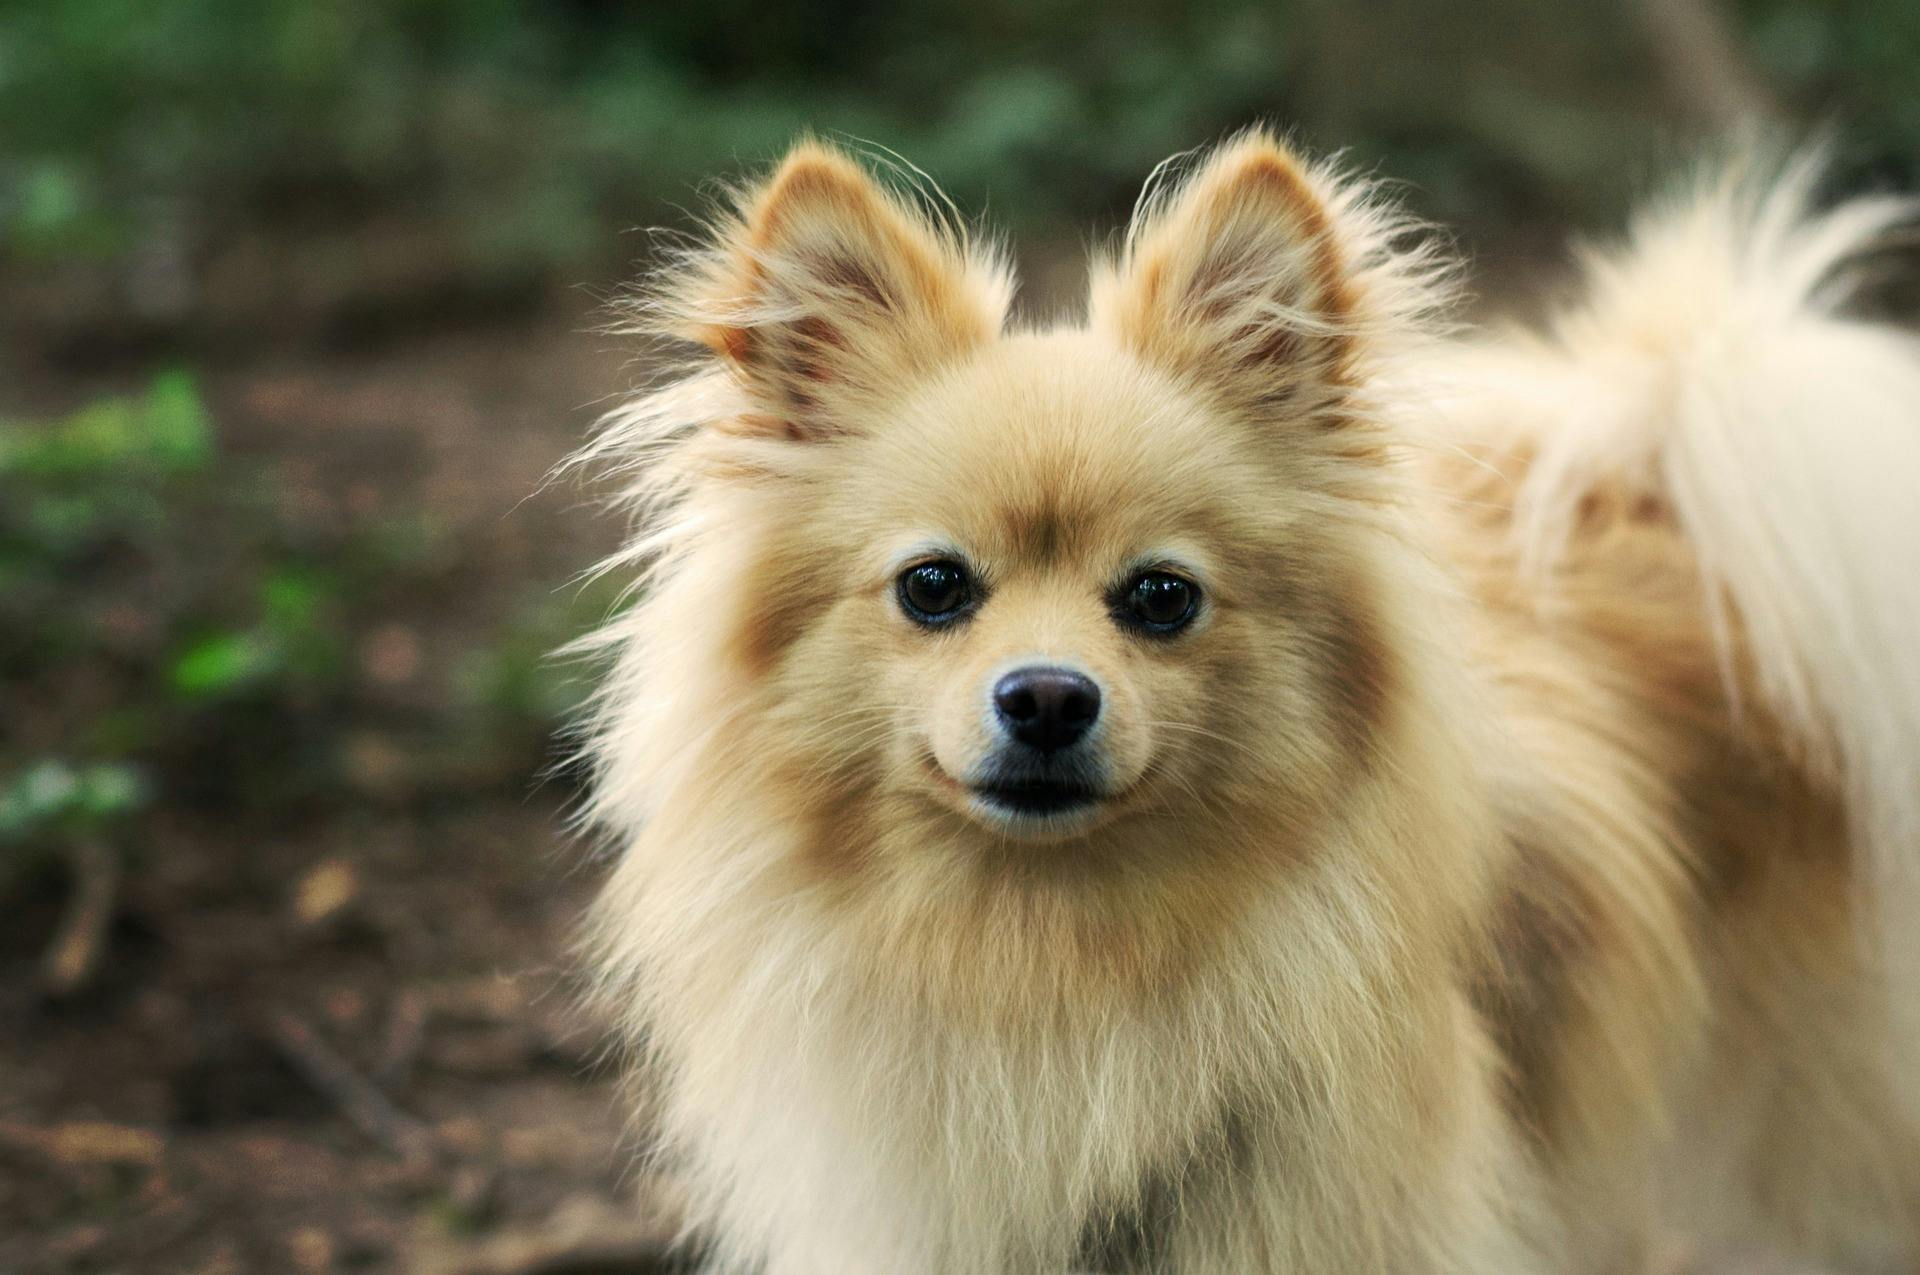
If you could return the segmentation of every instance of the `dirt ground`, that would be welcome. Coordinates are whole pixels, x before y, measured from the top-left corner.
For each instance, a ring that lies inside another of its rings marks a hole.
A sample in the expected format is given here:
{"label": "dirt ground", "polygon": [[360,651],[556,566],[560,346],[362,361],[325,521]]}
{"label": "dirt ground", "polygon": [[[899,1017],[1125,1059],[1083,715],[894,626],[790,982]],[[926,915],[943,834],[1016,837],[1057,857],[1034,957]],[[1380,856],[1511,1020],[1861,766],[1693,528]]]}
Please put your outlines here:
{"label": "dirt ground", "polygon": [[[51,887],[11,901],[0,935],[0,1269],[9,1272],[586,1272],[651,1271],[669,1213],[664,1186],[631,1168],[631,1145],[594,1032],[574,1016],[568,934],[598,877],[591,855],[567,830],[568,781],[540,779],[537,766],[457,784],[414,782],[406,744],[375,734],[353,742],[355,790],[326,808],[243,813],[162,807],[139,824],[141,870],[125,878],[101,971],[84,997],[49,1002],[33,974],[58,920],[62,892]],[[267,349],[195,363],[224,451],[249,459],[299,515],[351,520],[411,506],[432,509],[461,548],[456,584],[411,600],[365,641],[362,656],[400,700],[462,636],[498,624],[528,592],[560,588],[613,542],[619,528],[575,487],[536,492],[547,469],[580,441],[599,399],[629,383],[628,351],[591,332],[592,302],[571,293],[532,311],[447,323],[420,335],[280,356]],[[61,410],[112,384],[116,371],[48,364],[15,369],[0,410]]]}

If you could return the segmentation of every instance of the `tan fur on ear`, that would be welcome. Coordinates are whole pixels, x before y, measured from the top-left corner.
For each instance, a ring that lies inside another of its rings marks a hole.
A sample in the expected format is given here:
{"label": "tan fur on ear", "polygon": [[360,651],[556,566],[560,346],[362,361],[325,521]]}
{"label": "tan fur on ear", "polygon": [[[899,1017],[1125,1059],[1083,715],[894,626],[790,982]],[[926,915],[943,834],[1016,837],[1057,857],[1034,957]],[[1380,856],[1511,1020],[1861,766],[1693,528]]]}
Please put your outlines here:
{"label": "tan fur on ear", "polygon": [[1192,175],[1146,202],[1130,231],[1119,259],[1096,269],[1091,318],[1145,358],[1221,393],[1235,405],[1266,413],[1309,414],[1342,404],[1357,378],[1358,341],[1374,323],[1364,277],[1376,252],[1377,216],[1365,207],[1365,188],[1337,182],[1307,166],[1265,132],[1254,131],[1225,144],[1201,162]]}
{"label": "tan fur on ear", "polygon": [[742,382],[753,409],[728,423],[734,428],[811,440],[845,432],[873,400],[897,393],[944,362],[990,339],[999,332],[1012,287],[992,254],[978,251],[953,225],[935,223],[880,185],[850,157],[818,142],[799,143],[764,184],[741,195],[734,214],[717,228],[713,245],[677,274],[664,303],[673,333],[708,346]]}

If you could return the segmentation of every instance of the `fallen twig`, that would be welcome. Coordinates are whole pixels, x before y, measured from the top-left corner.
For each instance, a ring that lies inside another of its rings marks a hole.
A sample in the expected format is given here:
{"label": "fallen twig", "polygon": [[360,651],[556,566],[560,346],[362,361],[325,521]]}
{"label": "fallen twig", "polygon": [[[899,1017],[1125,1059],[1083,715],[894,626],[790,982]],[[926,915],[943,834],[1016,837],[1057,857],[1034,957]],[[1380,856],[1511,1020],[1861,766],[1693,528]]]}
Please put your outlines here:
{"label": "fallen twig", "polygon": [[267,1023],[272,1042],[303,1077],[336,1105],[355,1127],[380,1146],[412,1163],[431,1164],[439,1159],[439,1145],[428,1127],[399,1108],[376,1084],[366,1078],[295,1015],[282,1011],[271,1016]]}
{"label": "fallen twig", "polygon": [[66,1166],[111,1164],[132,1165],[151,1168],[159,1164],[166,1145],[160,1132],[143,1127],[99,1121],[72,1121],[45,1127],[10,1121],[0,1121],[0,1143],[28,1148]]}
{"label": "fallen twig", "polygon": [[58,999],[74,996],[91,985],[102,962],[114,914],[121,872],[119,858],[104,841],[84,837],[72,844],[67,855],[73,876],[72,891],[57,932],[42,960],[41,983],[46,995]]}
{"label": "fallen twig", "polygon": [[429,1006],[424,995],[409,987],[399,993],[391,1006],[378,1062],[373,1077],[376,1083],[389,1090],[405,1088],[425,1040]]}

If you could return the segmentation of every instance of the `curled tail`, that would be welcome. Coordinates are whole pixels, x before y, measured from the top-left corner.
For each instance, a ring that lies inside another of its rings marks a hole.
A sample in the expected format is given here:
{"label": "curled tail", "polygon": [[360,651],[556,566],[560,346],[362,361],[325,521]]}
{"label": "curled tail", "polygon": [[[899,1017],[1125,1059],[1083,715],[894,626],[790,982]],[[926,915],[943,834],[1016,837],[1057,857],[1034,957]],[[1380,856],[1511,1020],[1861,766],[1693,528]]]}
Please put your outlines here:
{"label": "curled tail", "polygon": [[1591,366],[1589,382],[1602,408],[1571,404],[1574,427],[1543,440],[1516,512],[1530,551],[1555,541],[1582,491],[1601,479],[1639,484],[1670,507],[1698,555],[1722,638],[1736,631],[1752,682],[1811,766],[1845,793],[1856,845],[1866,852],[1870,888],[1889,872],[1920,878],[1920,339],[1895,327],[1847,316],[1863,259],[1920,210],[1915,200],[1864,199],[1815,212],[1810,199],[1821,165],[1809,154],[1783,166],[1728,165],[1640,219],[1625,249],[1590,261],[1588,300],[1555,329],[1568,359]]}

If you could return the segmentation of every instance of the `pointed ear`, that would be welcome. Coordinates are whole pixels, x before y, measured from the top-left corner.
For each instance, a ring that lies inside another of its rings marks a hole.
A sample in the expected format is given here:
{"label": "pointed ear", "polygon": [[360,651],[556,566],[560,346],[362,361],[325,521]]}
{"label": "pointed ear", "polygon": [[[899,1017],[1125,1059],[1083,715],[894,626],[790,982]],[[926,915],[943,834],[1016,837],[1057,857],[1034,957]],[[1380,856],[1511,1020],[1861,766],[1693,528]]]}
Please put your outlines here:
{"label": "pointed ear", "polygon": [[804,441],[839,435],[872,406],[999,333],[1011,288],[992,258],[972,251],[957,230],[931,221],[884,189],[847,155],[815,142],[797,145],[769,179],[740,197],[738,208],[668,300],[679,333],[709,347],[738,378],[754,410],[729,426]]}
{"label": "pointed ear", "polygon": [[1234,406],[1260,412],[1311,412],[1336,406],[1352,378],[1356,303],[1349,266],[1337,233],[1331,191],[1290,152],[1261,132],[1227,143],[1204,160],[1194,173],[1138,214],[1119,257],[1096,272],[1090,308],[1092,322],[1148,360],[1225,396]]}

